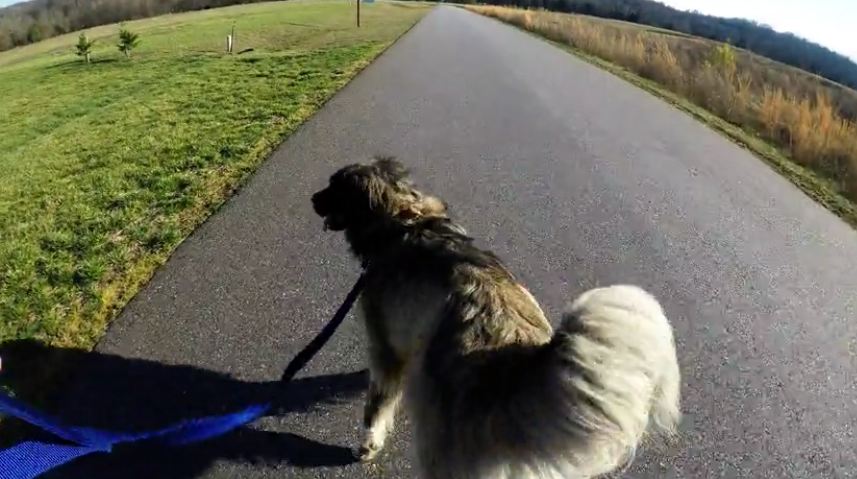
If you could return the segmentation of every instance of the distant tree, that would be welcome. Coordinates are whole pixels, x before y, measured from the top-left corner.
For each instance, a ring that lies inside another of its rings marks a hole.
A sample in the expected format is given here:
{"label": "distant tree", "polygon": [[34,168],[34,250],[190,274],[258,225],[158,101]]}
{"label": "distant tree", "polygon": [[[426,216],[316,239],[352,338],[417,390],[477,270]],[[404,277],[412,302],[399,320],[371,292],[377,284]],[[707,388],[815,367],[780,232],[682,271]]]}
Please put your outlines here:
{"label": "distant tree", "polygon": [[83,57],[86,63],[91,63],[91,53],[94,40],[89,40],[86,35],[83,31],[79,36],[78,42],[76,45],[76,55]]}
{"label": "distant tree", "polygon": [[11,48],[14,46],[11,36],[4,31],[0,27],[0,52]]}
{"label": "distant tree", "polygon": [[40,27],[37,23],[32,23],[29,27],[27,31],[27,43],[34,43],[42,40],[43,36],[42,35],[42,31]]}
{"label": "distant tree", "polygon": [[118,48],[126,57],[130,57],[131,51],[139,45],[139,35],[131,32],[125,28],[124,24],[120,26]]}

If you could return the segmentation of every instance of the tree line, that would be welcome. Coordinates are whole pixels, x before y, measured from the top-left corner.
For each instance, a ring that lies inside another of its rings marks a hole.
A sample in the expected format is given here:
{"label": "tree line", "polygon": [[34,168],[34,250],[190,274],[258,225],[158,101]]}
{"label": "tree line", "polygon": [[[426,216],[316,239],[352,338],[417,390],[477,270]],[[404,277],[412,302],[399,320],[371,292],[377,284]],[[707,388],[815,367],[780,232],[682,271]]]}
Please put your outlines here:
{"label": "tree line", "polygon": [[170,13],[219,7],[242,3],[253,3],[262,0],[33,0],[0,9],[0,51],[32,43],[58,35],[106,24]]}
{"label": "tree line", "polygon": [[810,72],[853,88],[857,89],[857,63],[841,54],[790,33],[777,32],[768,26],[744,19],[715,17],[695,12],[682,11],[651,0],[479,0],[480,3],[557,11],[590,15],[638,23],[671,30],[728,43],[772,59]]}

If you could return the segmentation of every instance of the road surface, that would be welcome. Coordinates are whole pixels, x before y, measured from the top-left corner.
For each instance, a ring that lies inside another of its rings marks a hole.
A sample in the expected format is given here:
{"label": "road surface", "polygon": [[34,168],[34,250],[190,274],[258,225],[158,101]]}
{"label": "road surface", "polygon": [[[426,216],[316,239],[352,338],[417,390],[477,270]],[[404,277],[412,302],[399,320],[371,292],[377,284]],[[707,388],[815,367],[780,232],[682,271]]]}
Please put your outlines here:
{"label": "road surface", "polygon": [[[538,39],[497,22],[451,7],[438,7],[279,148],[245,188],[185,242],[114,324],[69,401],[79,417],[89,411],[93,423],[157,425],[180,416],[219,413],[270,396],[286,362],[330,317],[359,273],[340,235],[324,233],[308,199],[337,167],[378,154],[395,154],[410,165],[419,184],[449,201],[454,216],[484,245],[494,249],[530,287],[554,320],[563,303],[585,288],[617,282],[637,283],[653,291],[663,302],[677,333],[686,414],[679,443],[642,450],[627,478],[711,478],[855,477],[857,460],[857,234],[748,153],[655,98]],[[281,394],[277,414],[227,438],[182,451],[121,452],[113,459],[95,458],[67,468],[55,477],[204,477],[208,478],[413,477],[406,426],[375,466],[343,465],[360,434],[363,338],[359,323],[349,321],[303,375],[306,379]]]}

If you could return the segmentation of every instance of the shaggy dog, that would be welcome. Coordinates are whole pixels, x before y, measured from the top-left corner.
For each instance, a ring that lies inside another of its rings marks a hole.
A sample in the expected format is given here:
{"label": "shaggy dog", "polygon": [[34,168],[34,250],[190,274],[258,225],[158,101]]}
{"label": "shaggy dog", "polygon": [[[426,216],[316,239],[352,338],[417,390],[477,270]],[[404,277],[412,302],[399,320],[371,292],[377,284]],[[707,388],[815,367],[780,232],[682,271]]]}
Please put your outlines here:
{"label": "shaggy dog", "polygon": [[569,305],[555,334],[537,302],[493,253],[476,248],[463,229],[448,218],[445,203],[414,188],[401,164],[391,159],[380,159],[371,164],[345,166],[330,178],[329,186],[312,197],[313,206],[329,230],[344,231],[353,253],[365,266],[366,282],[360,301],[368,333],[371,380],[365,411],[366,438],[359,450],[360,459],[370,461],[384,445],[402,395],[413,424],[420,477],[427,479],[532,478],[591,478],[627,465],[646,432],[673,432],[679,420],[679,372],[671,327],[656,299],[635,286],[615,286],[587,291]]}

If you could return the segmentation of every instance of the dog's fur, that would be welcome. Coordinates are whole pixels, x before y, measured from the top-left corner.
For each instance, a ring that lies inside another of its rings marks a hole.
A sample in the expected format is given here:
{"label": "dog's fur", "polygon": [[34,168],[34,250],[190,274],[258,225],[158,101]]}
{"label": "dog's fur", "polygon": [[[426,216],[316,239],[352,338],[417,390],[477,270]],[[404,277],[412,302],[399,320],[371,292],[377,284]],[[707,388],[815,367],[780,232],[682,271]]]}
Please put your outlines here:
{"label": "dog's fur", "polygon": [[360,300],[369,336],[371,382],[365,412],[366,439],[360,449],[361,460],[371,460],[383,446],[403,394],[414,428],[420,476],[427,479],[527,478],[589,478],[628,465],[645,432],[673,432],[679,419],[679,373],[671,327],[656,299],[635,286],[616,286],[586,291],[566,311],[556,334],[534,298],[492,253],[476,248],[463,229],[448,218],[445,203],[414,188],[401,164],[391,159],[380,159],[371,164],[346,166],[331,177],[329,186],[312,197],[314,207],[330,230],[343,230],[354,254],[366,267],[366,286]]}

